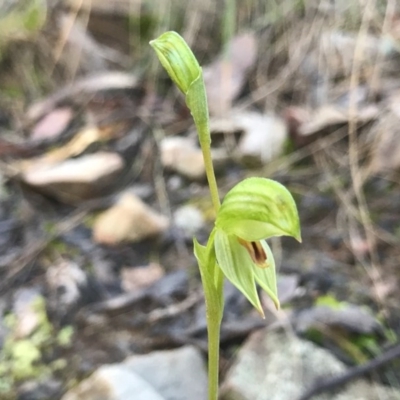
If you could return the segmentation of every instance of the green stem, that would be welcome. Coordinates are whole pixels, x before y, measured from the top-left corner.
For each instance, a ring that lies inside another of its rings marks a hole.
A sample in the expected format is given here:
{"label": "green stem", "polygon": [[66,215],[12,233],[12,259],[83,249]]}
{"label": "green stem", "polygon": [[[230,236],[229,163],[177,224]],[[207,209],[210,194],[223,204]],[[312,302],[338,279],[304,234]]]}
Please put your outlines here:
{"label": "green stem", "polygon": [[208,400],[218,400],[219,373],[219,355],[220,333],[220,313],[214,315],[208,314],[207,317],[208,343]]}
{"label": "green stem", "polygon": [[[206,173],[214,209],[217,214],[221,205],[211,155],[211,142],[206,91],[201,69],[194,55],[182,37],[175,32],[166,32],[157,39],[150,42],[157,54],[161,63],[177,86],[185,95],[186,102],[192,114],[198,133],[200,145],[202,150]],[[219,349],[220,327],[223,311],[223,284],[224,276],[222,271],[216,264],[215,256],[211,261],[208,253],[206,261],[203,247],[199,247],[198,255],[202,260],[199,264],[204,291],[207,310],[207,321],[209,356],[209,400],[218,400]]]}
{"label": "green stem", "polygon": [[[218,400],[219,374],[219,356],[220,334],[220,329],[223,311],[223,274],[221,269],[217,267],[215,270],[216,276],[216,285],[210,285],[210,282],[203,282],[207,312],[208,351],[208,400]],[[214,208],[216,215],[221,205],[211,156],[210,135],[208,124],[199,131],[199,140],[203,155],[207,179]],[[208,138],[205,140],[201,139]]]}
{"label": "green stem", "polygon": [[202,271],[203,265],[199,264],[203,284],[206,306],[207,327],[208,335],[208,400],[218,400],[219,374],[219,355],[220,333],[220,328],[223,311],[223,275],[220,269],[216,268],[215,272],[217,273],[217,282],[214,286],[213,278],[210,274],[210,271]]}
{"label": "green stem", "polygon": [[209,187],[212,201],[215,213],[217,213],[221,205],[219,197],[218,189],[215,176],[214,169],[211,156],[210,145],[200,141],[201,149],[202,149],[203,157],[205,165],[206,174]]}

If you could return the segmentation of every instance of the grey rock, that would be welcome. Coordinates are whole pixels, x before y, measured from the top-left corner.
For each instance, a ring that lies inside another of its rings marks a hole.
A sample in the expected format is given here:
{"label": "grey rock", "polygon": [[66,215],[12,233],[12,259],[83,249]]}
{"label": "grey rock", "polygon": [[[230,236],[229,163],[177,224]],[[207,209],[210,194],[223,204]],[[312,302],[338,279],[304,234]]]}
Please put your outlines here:
{"label": "grey rock", "polygon": [[[332,377],[345,372],[347,367],[329,352],[295,336],[265,330],[261,330],[254,333],[241,349],[235,362],[221,388],[221,400],[296,400],[305,392],[321,379]],[[345,387],[340,393],[334,394],[328,393],[313,397],[313,400],[394,400],[400,398],[400,392],[393,389],[370,383],[365,380],[360,379]]]}
{"label": "grey rock", "polygon": [[47,286],[49,290],[49,294],[57,304],[58,309],[65,311],[78,302],[82,291],[86,288],[87,280],[86,272],[76,263],[71,260],[65,259],[60,257],[60,259],[48,268],[46,272],[46,276]]}
{"label": "grey rock", "polygon": [[196,207],[192,205],[184,205],[177,209],[174,214],[174,221],[176,226],[182,230],[186,237],[190,238],[194,236],[205,224],[205,220],[200,210]]}
{"label": "grey rock", "polygon": [[124,365],[108,365],[101,367],[87,379],[63,396],[61,400],[166,400],[158,393],[143,379],[134,373],[129,371]]}
{"label": "grey rock", "polygon": [[36,309],[39,301],[45,302],[38,288],[35,287],[19,288],[14,294],[13,299],[14,303],[12,308],[16,318],[15,334],[17,338],[24,338],[30,335],[37,327],[40,321],[39,311]]}
{"label": "grey rock", "polygon": [[22,383],[18,390],[18,399],[22,400],[27,399],[31,400],[35,400],[52,399],[59,398],[59,394],[62,390],[62,382],[58,380],[51,378],[45,378],[42,380],[32,380]]}
{"label": "grey rock", "polygon": [[188,400],[207,400],[207,379],[205,367],[200,352],[192,346],[186,346],[179,349],[167,351],[159,351],[144,355],[132,356],[120,364],[102,366],[87,379],[63,396],[62,400]]}
{"label": "grey rock", "polygon": [[298,274],[290,274],[286,275],[279,275],[277,284],[278,288],[278,292],[279,298],[281,305],[288,303],[296,297],[298,291],[300,278]]}
{"label": "grey rock", "polygon": [[143,378],[167,400],[207,400],[207,376],[203,360],[199,350],[191,346],[186,346],[179,349],[168,351],[159,351],[151,353],[147,355],[139,355],[133,356],[126,360],[125,363],[129,370]]}
{"label": "grey rock", "polygon": [[340,327],[352,332],[362,334],[372,334],[378,332],[382,329],[380,324],[373,316],[361,307],[349,304],[336,309],[331,307],[322,305],[307,309],[297,314],[293,321],[295,328],[298,332],[305,332],[312,328],[318,328],[319,326]]}

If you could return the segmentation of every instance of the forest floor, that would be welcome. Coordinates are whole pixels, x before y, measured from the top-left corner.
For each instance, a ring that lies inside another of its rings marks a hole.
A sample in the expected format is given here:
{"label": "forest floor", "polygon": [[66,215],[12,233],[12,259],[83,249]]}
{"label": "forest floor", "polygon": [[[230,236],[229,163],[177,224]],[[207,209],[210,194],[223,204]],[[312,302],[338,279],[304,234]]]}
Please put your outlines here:
{"label": "forest floor", "polygon": [[[238,345],[259,327],[290,324],[295,333],[327,349],[349,366],[362,365],[400,346],[400,245],[400,139],[400,10],[395,1],[379,2],[282,1],[278,2],[193,1],[190,6],[183,2],[119,1],[59,1],[51,3],[37,0],[30,5],[9,1],[0,8],[0,399],[57,399],[103,364],[120,362],[128,356],[191,344],[206,352],[206,337],[203,298],[191,241],[193,236],[203,243],[211,230],[214,217],[192,120],[181,96],[165,74],[148,42],[167,30],[176,30],[186,39],[203,66],[209,104],[214,156],[221,196],[245,176],[271,177],[286,185],[295,198],[299,210],[303,243],[287,238],[270,240],[279,272],[279,294],[283,309],[277,314],[266,297],[262,299],[268,316],[263,322],[234,288],[226,286],[226,307],[222,330],[222,377],[228,371]],[[400,389],[400,374],[393,359],[372,376],[375,381]]]}

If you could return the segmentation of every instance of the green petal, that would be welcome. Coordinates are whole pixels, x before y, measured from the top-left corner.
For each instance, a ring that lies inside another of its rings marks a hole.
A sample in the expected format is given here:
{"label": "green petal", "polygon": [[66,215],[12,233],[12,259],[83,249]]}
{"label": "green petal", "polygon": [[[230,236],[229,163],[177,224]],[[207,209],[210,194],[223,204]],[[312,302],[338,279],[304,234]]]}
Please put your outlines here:
{"label": "green petal", "polygon": [[154,48],[161,63],[168,73],[171,78],[181,91],[186,94],[192,84],[201,74],[201,69],[193,53],[183,38],[178,33],[170,31],[163,34],[149,43]]}
{"label": "green petal", "polygon": [[253,271],[255,267],[248,253],[243,246],[241,246],[235,236],[226,234],[221,230],[217,229],[215,235],[215,240],[214,242],[217,261],[219,266],[222,270],[226,278],[242,292],[256,309],[264,316],[256,288],[254,275]]}
{"label": "green petal", "polygon": [[266,292],[273,301],[277,309],[279,309],[280,305],[278,297],[277,284],[276,274],[276,270],[274,258],[271,250],[269,246],[263,239],[261,243],[266,253],[269,266],[266,268],[254,268],[254,275],[257,282]]}
{"label": "green petal", "polygon": [[253,177],[244,180],[238,184],[228,192],[224,199],[216,220],[216,227],[220,228],[228,234],[233,234],[247,241],[255,241],[268,238],[269,237],[286,235],[295,237],[297,240],[301,240],[299,218],[295,202],[291,194],[284,186],[277,182],[269,179]]}

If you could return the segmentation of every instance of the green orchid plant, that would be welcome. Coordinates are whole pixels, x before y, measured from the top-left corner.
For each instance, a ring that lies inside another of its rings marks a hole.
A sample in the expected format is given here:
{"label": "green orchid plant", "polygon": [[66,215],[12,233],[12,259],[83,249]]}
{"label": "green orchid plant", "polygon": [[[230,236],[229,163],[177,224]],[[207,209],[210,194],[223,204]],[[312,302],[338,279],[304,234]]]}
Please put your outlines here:
{"label": "green orchid plant", "polygon": [[275,263],[272,252],[266,241],[269,237],[287,235],[301,241],[299,218],[296,205],[290,192],[280,183],[266,178],[254,177],[243,180],[228,191],[221,205],[213,167],[210,148],[211,142],[207,101],[205,87],[201,68],[191,50],[182,37],[175,32],[166,32],[157,39],[150,42],[164,68],[185,97],[195,123],[204,160],[207,178],[213,204],[216,214],[215,226],[210,235],[207,243],[204,247],[194,237],[194,252],[198,262],[206,301],[208,336],[208,348],[209,400],[216,400],[218,395],[219,337],[224,305],[223,290],[223,282],[225,277],[241,291],[263,317],[264,314],[257,290],[257,284],[269,295],[278,310],[279,306]]}

